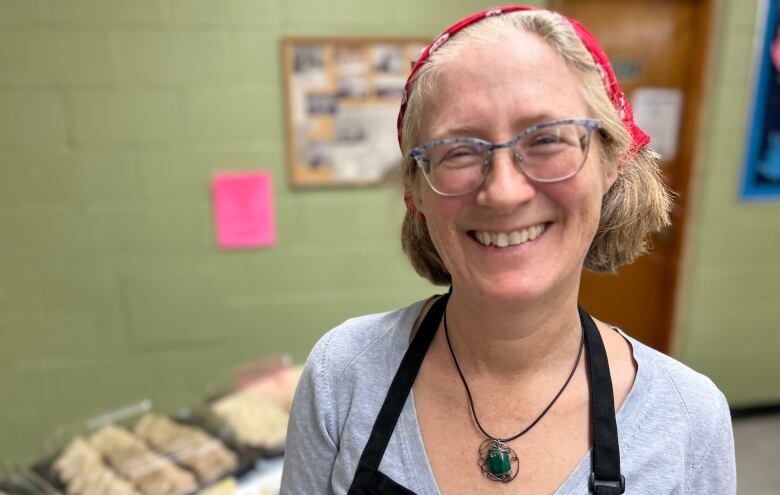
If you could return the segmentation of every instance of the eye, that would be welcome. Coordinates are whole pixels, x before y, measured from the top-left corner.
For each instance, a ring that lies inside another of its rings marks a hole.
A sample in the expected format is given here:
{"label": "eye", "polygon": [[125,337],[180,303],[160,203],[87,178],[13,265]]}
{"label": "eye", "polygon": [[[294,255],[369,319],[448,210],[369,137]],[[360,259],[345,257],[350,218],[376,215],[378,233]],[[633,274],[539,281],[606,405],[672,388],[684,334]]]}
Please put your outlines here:
{"label": "eye", "polygon": [[551,129],[541,132],[537,133],[531,136],[530,144],[535,146],[540,145],[545,145],[558,144],[564,142],[564,140],[559,129]]}
{"label": "eye", "polygon": [[523,146],[527,148],[535,148],[539,150],[550,151],[554,151],[567,146],[578,146],[579,140],[577,133],[571,128],[564,126],[556,126],[538,130],[532,133],[523,140]]}
{"label": "eye", "polygon": [[446,146],[446,149],[439,149],[437,154],[439,158],[436,162],[440,165],[450,168],[458,168],[481,164],[483,153],[483,148],[477,144],[469,143],[460,143]]}
{"label": "eye", "polygon": [[444,158],[446,160],[472,157],[481,153],[472,146],[459,146],[455,148],[450,150],[446,154]]}

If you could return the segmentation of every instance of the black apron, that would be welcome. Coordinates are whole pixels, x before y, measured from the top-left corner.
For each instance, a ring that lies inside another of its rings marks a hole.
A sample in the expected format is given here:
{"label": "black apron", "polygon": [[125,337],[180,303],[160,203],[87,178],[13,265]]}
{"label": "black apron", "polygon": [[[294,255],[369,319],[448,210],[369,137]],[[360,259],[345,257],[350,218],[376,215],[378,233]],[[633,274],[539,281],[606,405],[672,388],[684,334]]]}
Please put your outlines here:
{"label": "black apron", "polygon": [[[426,353],[432,341],[444,313],[449,294],[440,297],[429,310],[404,356],[390,386],[388,393],[375,421],[372,431],[361,456],[348,495],[416,495],[412,491],[395,482],[378,470],[382,458]],[[616,495],[625,492],[625,479],[620,473],[620,458],[611,379],[606,352],[598,330],[592,319],[585,310],[579,307],[580,320],[584,330],[593,424],[592,469],[589,481],[589,491],[595,495]]]}

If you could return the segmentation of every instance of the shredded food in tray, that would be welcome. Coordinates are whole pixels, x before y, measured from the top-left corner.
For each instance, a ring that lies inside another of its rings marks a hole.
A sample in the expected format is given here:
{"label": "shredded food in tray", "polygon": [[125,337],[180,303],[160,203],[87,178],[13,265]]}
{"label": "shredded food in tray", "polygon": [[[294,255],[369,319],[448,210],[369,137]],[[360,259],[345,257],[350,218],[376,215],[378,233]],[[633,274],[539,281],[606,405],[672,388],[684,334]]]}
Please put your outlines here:
{"label": "shredded food in tray", "polygon": [[102,428],[92,435],[89,441],[92,447],[108,460],[109,464],[120,474],[133,483],[143,495],[184,495],[194,491],[198,487],[193,474],[175,465],[171,461],[150,449],[140,438],[125,430],[113,425],[109,425]]}
{"label": "shredded food in tray", "polygon": [[134,432],[156,450],[170,457],[177,463],[195,472],[202,485],[214,481],[235,470],[238,464],[237,456],[223,445],[221,441],[194,427],[180,424],[163,416],[149,413],[143,416],[135,426]]}
{"label": "shredded food in tray", "polygon": [[236,392],[214,402],[211,406],[212,412],[221,424],[225,427],[236,442],[246,446],[271,449],[282,447],[285,443],[289,412],[282,407],[275,401],[267,397],[265,393],[256,391],[250,388]]}
{"label": "shredded food in tray", "polygon": [[61,481],[65,484],[67,495],[97,495],[101,494],[120,495],[141,495],[130,483],[120,477],[103,462],[99,453],[92,448],[86,441],[78,437],[72,440],[53,465],[54,469]]}

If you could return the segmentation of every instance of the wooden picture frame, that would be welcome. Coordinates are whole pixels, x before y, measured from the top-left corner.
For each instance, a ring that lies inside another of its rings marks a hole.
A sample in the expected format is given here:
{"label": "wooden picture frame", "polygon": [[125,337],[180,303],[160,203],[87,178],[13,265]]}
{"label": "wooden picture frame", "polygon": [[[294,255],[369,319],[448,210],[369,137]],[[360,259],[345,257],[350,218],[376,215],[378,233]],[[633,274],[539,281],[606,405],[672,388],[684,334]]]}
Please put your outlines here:
{"label": "wooden picture frame", "polygon": [[430,41],[422,38],[337,38],[285,37],[282,43],[286,107],[287,153],[289,183],[294,187],[362,186],[380,183],[390,176],[397,175],[401,162],[395,124],[404,86],[413,62]]}

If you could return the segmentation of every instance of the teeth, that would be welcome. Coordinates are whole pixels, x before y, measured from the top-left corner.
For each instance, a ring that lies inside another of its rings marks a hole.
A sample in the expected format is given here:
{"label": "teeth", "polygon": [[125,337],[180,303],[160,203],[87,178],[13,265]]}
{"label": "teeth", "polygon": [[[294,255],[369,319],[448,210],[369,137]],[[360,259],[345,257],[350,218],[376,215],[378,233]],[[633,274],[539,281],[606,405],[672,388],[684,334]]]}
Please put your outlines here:
{"label": "teeth", "polygon": [[530,230],[535,230],[535,226],[530,229],[524,229],[520,235],[520,242],[525,242],[530,239],[532,240],[536,236],[532,237],[531,238]]}
{"label": "teeth", "polygon": [[486,246],[493,245],[499,247],[503,247],[517,245],[538,238],[544,231],[544,225],[537,225],[518,231],[514,231],[507,233],[492,233],[484,231],[476,231],[475,236],[480,243]]}

